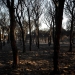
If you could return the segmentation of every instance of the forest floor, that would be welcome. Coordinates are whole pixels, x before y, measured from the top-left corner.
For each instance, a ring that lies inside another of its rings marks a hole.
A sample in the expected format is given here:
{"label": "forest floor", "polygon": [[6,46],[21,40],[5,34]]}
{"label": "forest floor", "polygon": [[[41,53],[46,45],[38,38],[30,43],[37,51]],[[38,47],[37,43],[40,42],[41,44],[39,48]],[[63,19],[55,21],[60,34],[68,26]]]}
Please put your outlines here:
{"label": "forest floor", "polygon": [[[53,47],[53,45],[49,46],[47,45],[49,44],[40,44],[40,48],[39,49],[34,45],[32,45],[32,51],[29,51],[29,45],[26,45],[26,51],[24,54],[22,51],[22,46],[21,44],[17,44],[19,50],[20,64],[16,69],[13,69],[12,66],[12,52],[10,44],[5,44],[7,45],[3,46],[2,50],[0,50],[0,75],[51,75],[50,73],[52,72],[53,68],[53,50],[54,52]],[[60,48],[59,59],[59,66],[61,73],[60,75],[75,75],[75,44],[73,47],[73,52],[68,52],[69,48],[69,44],[63,44],[63,46],[62,44]]]}

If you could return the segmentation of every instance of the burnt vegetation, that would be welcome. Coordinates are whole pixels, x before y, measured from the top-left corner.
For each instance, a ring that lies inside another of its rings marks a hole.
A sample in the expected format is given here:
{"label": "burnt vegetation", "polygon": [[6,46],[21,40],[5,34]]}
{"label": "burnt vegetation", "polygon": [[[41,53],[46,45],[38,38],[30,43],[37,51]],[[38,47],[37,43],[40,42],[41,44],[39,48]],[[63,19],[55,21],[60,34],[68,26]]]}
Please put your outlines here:
{"label": "burnt vegetation", "polygon": [[[0,75],[75,75],[75,24],[75,1],[73,0],[15,0],[1,0],[0,3]],[[45,24],[48,27],[43,29],[42,30],[42,26],[43,28]],[[65,17],[67,20],[64,22]]]}

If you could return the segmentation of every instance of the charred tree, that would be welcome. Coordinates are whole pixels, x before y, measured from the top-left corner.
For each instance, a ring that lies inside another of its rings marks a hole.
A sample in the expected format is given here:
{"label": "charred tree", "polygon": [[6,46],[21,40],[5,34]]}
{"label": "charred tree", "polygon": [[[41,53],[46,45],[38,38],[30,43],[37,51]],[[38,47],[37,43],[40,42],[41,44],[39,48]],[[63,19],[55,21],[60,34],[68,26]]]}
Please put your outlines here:
{"label": "charred tree", "polygon": [[30,45],[29,48],[31,52],[31,45],[32,41],[31,34],[31,27],[30,20],[30,16],[29,7],[27,7],[28,17],[29,24],[29,28],[30,40]]}
{"label": "charred tree", "polygon": [[61,0],[55,1],[57,0],[53,0],[55,5],[56,13],[55,14],[56,18],[55,16],[56,29],[54,43],[54,56],[53,60],[54,66],[54,73],[57,74],[59,73],[59,64],[58,59],[59,61],[59,55],[60,45],[59,40],[60,42],[60,36],[62,23],[63,9],[65,0],[59,1]]}
{"label": "charred tree", "polygon": [[71,25],[70,36],[70,47],[69,52],[72,52],[73,40],[72,42],[73,36],[73,14],[72,16]]}
{"label": "charred tree", "polygon": [[16,68],[14,67],[18,66],[19,62],[19,58],[18,51],[16,44],[14,33],[14,31],[16,24],[15,19],[15,15],[14,4],[14,0],[12,0],[10,3],[10,0],[7,0],[7,6],[9,10],[10,22],[10,36],[11,44],[13,55],[13,67]]}
{"label": "charred tree", "polygon": [[1,28],[0,30],[0,49],[2,49],[2,45],[1,38]]}

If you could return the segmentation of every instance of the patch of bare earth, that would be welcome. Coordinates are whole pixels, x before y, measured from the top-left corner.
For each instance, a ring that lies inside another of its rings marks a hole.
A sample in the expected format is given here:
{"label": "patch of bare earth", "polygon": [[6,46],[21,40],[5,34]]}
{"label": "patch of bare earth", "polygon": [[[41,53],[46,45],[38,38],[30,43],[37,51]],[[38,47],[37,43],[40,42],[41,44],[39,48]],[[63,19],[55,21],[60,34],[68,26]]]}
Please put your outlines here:
{"label": "patch of bare earth", "polygon": [[[26,45],[26,51],[24,54],[22,51],[22,46],[20,45],[18,46],[19,50],[20,61],[20,65],[15,69],[12,68],[12,51],[10,45],[11,44],[7,44],[2,48],[4,49],[0,50],[0,75],[50,75],[50,73],[53,69],[53,48],[52,44],[50,47],[46,44],[41,44],[39,49],[34,45],[32,45],[32,51],[29,51],[29,45]],[[69,48],[69,46],[67,45],[63,45],[62,47],[61,45],[59,56],[59,66],[61,73],[60,75],[75,75],[75,53],[74,51],[75,47],[73,47],[73,52],[67,52]]]}

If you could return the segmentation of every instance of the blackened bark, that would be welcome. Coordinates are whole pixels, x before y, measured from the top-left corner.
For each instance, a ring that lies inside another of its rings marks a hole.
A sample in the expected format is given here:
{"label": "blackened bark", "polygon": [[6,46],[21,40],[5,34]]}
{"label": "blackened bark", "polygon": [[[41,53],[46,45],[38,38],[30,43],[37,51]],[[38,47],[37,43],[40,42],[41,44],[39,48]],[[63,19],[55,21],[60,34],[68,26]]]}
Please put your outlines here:
{"label": "blackened bark", "polygon": [[[19,25],[21,29],[21,34],[20,35],[22,34],[22,43],[23,43],[23,54],[26,51],[26,48],[25,49],[24,30],[23,30],[23,27],[21,22],[21,17],[19,16],[19,13],[17,13],[18,10],[18,6],[16,10],[16,15],[18,16],[16,18],[18,18],[16,20]],[[22,16],[22,12],[21,12],[21,16]],[[21,8],[22,8],[22,5],[21,5]],[[20,38],[20,41],[21,41],[21,38]],[[21,11],[23,10],[21,9]],[[21,2],[21,1],[20,2]],[[20,4],[21,4],[21,3]],[[18,19],[18,20],[17,20]]]}
{"label": "blackened bark", "polygon": [[3,34],[2,32],[3,40],[3,46],[5,46],[5,39],[4,32],[4,28],[2,28],[2,30]]}
{"label": "blackened bark", "polygon": [[29,23],[29,28],[30,40],[29,42],[30,44],[29,48],[31,52],[31,45],[32,41],[31,34],[31,26],[30,21],[30,17],[29,6],[27,9],[28,13],[28,17]]}
{"label": "blackened bark", "polygon": [[0,49],[2,49],[2,45],[1,38],[1,28],[0,30]]}
{"label": "blackened bark", "polygon": [[23,46],[23,53],[26,51],[25,46],[24,36],[24,32],[22,26],[21,27],[22,34]]}
{"label": "blackened bark", "polygon": [[[38,31],[36,26],[36,46],[38,45],[37,39],[38,37],[38,32],[37,31]],[[35,22],[35,24],[36,24],[36,23]]]}
{"label": "blackened bark", "polygon": [[36,25],[36,45],[39,49],[39,28],[37,24]]}
{"label": "blackened bark", "polygon": [[52,17],[53,25],[53,43],[54,45],[54,40],[55,34],[54,23],[54,17]]}
{"label": "blackened bark", "polygon": [[36,20],[34,20],[34,21],[36,28],[36,45],[39,49],[39,28],[38,24]]}
{"label": "blackened bark", "polygon": [[19,59],[18,50],[16,44],[14,33],[14,31],[16,24],[15,20],[15,16],[14,13],[15,15],[14,11],[14,7],[10,7],[12,8],[9,8],[10,20],[10,36],[11,44],[13,55],[13,67],[16,67],[19,63]]}
{"label": "blackened bark", "polygon": [[11,42],[10,41],[10,31],[8,29],[8,36],[7,43]]}
{"label": "blackened bark", "polygon": [[73,14],[72,16],[71,26],[70,35],[70,45],[69,52],[72,52],[73,40],[72,42],[73,36]]}
{"label": "blackened bark", "polygon": [[50,26],[49,38],[49,47],[51,44],[51,40],[52,30],[52,26],[50,24],[51,28]]}
{"label": "blackened bark", "polygon": [[49,35],[48,38],[48,44],[50,47],[51,43],[51,35]]}
{"label": "blackened bark", "polygon": [[59,56],[60,44],[59,42],[60,38],[61,29],[62,23],[63,9],[65,0],[61,0],[63,1],[59,1],[59,4],[56,8],[56,18],[55,16],[56,29],[54,43],[54,60],[53,58],[54,66],[54,72],[55,74],[59,72],[59,64],[58,60]]}
{"label": "blackened bark", "polygon": [[37,37],[38,43],[38,49],[39,47],[39,26],[38,29],[38,37],[37,35],[38,39]]}
{"label": "blackened bark", "polygon": [[[18,22],[20,26],[22,32],[22,42],[23,42],[23,54],[26,51],[26,48],[25,48],[24,31],[20,19],[19,19],[19,22]],[[18,17],[19,18],[19,17]]]}

